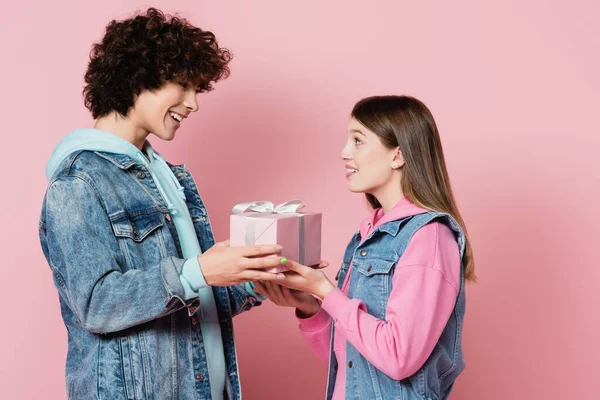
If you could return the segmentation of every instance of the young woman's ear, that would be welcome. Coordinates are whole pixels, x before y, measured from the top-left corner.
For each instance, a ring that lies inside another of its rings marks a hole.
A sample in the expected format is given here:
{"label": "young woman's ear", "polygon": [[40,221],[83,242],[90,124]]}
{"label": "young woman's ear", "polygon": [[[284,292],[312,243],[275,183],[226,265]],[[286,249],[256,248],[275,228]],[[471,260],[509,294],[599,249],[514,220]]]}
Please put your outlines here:
{"label": "young woman's ear", "polygon": [[405,162],[404,157],[403,157],[399,147],[398,146],[395,150],[394,159],[393,157],[392,163],[391,165],[392,169],[399,169],[403,166]]}

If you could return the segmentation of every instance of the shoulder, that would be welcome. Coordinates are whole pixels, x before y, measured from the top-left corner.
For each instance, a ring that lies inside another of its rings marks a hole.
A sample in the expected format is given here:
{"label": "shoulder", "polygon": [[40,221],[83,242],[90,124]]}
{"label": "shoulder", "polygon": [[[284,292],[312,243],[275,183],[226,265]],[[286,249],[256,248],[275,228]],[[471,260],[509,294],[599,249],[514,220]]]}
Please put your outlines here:
{"label": "shoulder", "polygon": [[68,155],[59,165],[52,178],[51,182],[58,179],[68,176],[77,176],[86,179],[91,179],[95,177],[103,176],[107,173],[127,169],[135,164],[133,160],[127,156],[121,155],[114,155],[86,150],[79,150]]}
{"label": "shoulder", "polygon": [[397,268],[416,266],[432,269],[438,272],[450,283],[457,288],[460,282],[460,273],[461,263],[459,246],[454,231],[443,220],[435,219],[417,230],[408,244],[398,263]]}

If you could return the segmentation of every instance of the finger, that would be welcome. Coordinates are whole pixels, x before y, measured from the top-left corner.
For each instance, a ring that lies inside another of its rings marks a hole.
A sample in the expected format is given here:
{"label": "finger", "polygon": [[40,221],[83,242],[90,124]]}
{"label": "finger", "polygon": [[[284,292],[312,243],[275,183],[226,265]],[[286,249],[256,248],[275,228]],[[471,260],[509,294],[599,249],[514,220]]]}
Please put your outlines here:
{"label": "finger", "polygon": [[298,301],[289,288],[284,286],[279,285],[277,285],[281,287],[281,291],[284,298],[290,305],[296,306],[300,303]]}
{"label": "finger", "polygon": [[298,290],[302,291],[302,289],[306,283],[307,279],[295,272],[290,271],[284,273],[284,279],[281,279],[276,282],[278,284],[287,287],[291,289]]}
{"label": "finger", "polygon": [[295,272],[300,275],[305,276],[313,270],[311,268],[298,263],[297,262],[292,260],[288,260],[284,265],[289,270]]}
{"label": "finger", "polygon": [[254,287],[255,285],[254,292],[257,293],[262,294],[266,294],[266,289],[262,281],[254,281]]}
{"label": "finger", "polygon": [[269,282],[269,285],[271,289],[271,292],[273,295],[274,302],[279,305],[285,305],[286,303],[282,291],[281,286],[277,284],[274,282]]}
{"label": "finger", "polygon": [[317,264],[310,266],[312,269],[323,269],[328,267],[329,265],[330,264],[326,261],[321,261],[320,264]]}
{"label": "finger", "polygon": [[243,269],[262,269],[273,268],[278,267],[284,265],[287,261],[287,259],[282,257],[262,257],[256,258],[246,259],[243,264]]}
{"label": "finger", "polygon": [[264,294],[272,301],[274,301],[274,298],[272,290],[272,286],[271,282],[267,281],[263,283],[264,290],[265,290]]}
{"label": "finger", "polygon": [[245,282],[262,280],[263,281],[275,281],[282,280],[286,277],[281,273],[272,273],[256,270],[249,270],[251,269],[245,271],[240,274],[240,278]]}
{"label": "finger", "polygon": [[251,257],[258,257],[278,254],[284,247],[277,245],[256,245],[254,246],[241,246],[238,248],[241,256],[253,258]]}
{"label": "finger", "polygon": [[277,285],[281,288],[281,291],[284,297],[288,299],[293,299],[293,296],[290,289],[287,287],[281,285]]}

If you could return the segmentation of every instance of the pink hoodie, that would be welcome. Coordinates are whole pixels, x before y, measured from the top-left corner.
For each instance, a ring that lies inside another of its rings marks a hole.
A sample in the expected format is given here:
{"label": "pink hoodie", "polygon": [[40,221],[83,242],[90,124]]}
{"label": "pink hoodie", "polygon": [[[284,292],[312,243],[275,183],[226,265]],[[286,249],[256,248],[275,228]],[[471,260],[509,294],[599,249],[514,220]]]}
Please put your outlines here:
{"label": "pink hoodie", "polygon": [[[335,322],[334,351],[339,367],[336,379],[333,400],[343,400],[345,396],[346,370],[346,341],[350,342],[368,361],[391,378],[401,380],[414,374],[422,367],[434,348],[454,308],[458,293],[461,263],[458,245],[452,231],[443,223],[434,221],[416,232],[398,262],[392,282],[392,289],[388,302],[384,321],[369,314],[364,303],[357,299],[347,298],[349,278],[352,272],[351,265],[341,290],[335,289],[323,301],[321,311],[311,318],[299,319],[301,332],[315,354],[328,364],[332,320]],[[381,208],[374,211],[361,225],[360,233],[363,240],[376,228],[387,222],[426,212],[406,199],[402,199],[385,216]]]}

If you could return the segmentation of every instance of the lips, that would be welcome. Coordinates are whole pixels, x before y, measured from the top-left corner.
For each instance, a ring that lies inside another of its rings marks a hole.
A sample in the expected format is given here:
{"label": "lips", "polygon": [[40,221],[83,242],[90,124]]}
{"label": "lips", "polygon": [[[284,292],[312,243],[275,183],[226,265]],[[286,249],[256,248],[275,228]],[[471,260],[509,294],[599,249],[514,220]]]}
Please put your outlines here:
{"label": "lips", "polygon": [[173,111],[169,111],[169,114],[173,120],[179,123],[181,123],[187,116]]}
{"label": "lips", "polygon": [[346,177],[348,178],[353,175],[357,173],[358,171],[358,169],[357,169],[352,166],[347,164],[346,167]]}

